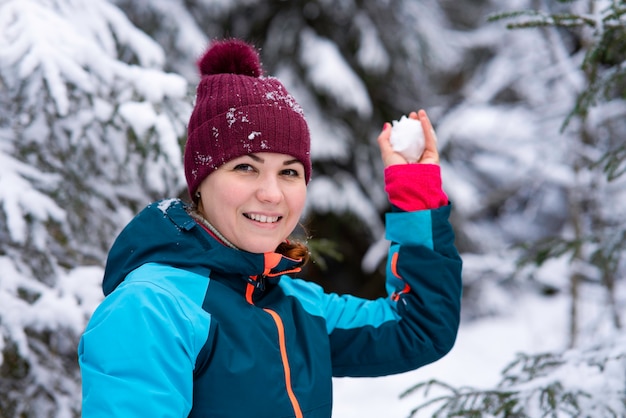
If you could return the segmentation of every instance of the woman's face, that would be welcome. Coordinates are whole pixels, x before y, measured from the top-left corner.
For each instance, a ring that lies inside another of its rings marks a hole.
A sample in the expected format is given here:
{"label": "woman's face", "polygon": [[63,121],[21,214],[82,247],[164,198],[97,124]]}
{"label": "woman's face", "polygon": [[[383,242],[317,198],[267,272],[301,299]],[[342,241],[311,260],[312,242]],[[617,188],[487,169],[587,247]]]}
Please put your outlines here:
{"label": "woman's face", "polygon": [[253,153],[236,158],[224,164],[204,179],[198,189],[201,196],[198,206],[200,212],[224,237],[238,248],[249,252],[260,253],[271,252],[292,233],[298,222],[305,205],[306,195],[305,169],[299,161],[288,155],[275,153]]}

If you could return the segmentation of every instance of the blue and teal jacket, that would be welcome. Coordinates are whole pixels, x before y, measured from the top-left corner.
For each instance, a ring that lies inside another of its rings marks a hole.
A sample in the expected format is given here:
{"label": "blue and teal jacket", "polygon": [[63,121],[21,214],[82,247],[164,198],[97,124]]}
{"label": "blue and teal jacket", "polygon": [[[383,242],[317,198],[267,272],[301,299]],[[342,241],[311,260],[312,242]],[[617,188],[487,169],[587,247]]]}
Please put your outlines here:
{"label": "blue and teal jacket", "polygon": [[433,210],[389,213],[386,219],[387,237],[391,244],[387,269],[390,296],[373,301],[347,295],[327,294],[316,284],[283,274],[292,271],[298,262],[276,254],[253,254],[223,246],[188,214],[185,204],[177,200],[166,200],[149,205],[132,220],[115,241],[107,261],[103,286],[106,297],[93,315],[78,345],[83,384],[83,417],[230,417],[283,418],[291,417],[328,418],[332,412],[332,376],[380,376],[408,371],[440,359],[453,347],[459,323],[461,288],[461,261],[453,243],[454,235],[448,220],[450,205]]}

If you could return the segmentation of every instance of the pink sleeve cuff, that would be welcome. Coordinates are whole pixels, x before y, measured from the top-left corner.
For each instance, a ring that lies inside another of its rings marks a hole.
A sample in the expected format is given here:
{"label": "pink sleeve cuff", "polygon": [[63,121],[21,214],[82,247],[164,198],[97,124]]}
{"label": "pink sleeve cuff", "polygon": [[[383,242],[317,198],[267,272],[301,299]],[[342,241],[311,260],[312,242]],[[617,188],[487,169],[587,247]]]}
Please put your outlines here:
{"label": "pink sleeve cuff", "polygon": [[440,167],[434,164],[403,164],[390,166],[385,169],[385,189],[392,204],[404,211],[414,211],[430,209],[434,209],[445,206],[449,203],[448,198],[442,188],[441,174]]}

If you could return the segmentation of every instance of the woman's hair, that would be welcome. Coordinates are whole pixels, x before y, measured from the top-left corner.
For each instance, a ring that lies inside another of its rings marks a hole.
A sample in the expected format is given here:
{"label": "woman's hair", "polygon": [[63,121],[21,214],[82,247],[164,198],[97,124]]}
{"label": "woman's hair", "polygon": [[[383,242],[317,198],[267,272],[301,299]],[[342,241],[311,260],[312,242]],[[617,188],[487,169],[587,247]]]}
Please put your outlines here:
{"label": "woman's hair", "polygon": [[283,255],[286,257],[293,259],[301,259],[301,266],[303,266],[308,262],[310,257],[310,253],[308,247],[303,242],[295,241],[287,240],[287,241],[280,243],[275,252]]}

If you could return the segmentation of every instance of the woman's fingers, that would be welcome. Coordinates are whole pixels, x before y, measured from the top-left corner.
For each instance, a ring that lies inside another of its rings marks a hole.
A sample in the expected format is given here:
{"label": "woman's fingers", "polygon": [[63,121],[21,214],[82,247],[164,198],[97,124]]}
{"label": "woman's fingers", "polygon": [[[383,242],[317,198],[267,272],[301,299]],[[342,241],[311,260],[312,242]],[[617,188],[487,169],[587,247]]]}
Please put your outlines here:
{"label": "woman's fingers", "polygon": [[400,164],[406,164],[407,160],[399,153],[395,151],[392,147],[390,142],[391,132],[391,124],[385,123],[382,131],[379,135],[377,139],[380,148],[381,156],[385,168],[391,165]]}
{"label": "woman's fingers", "polygon": [[428,117],[426,112],[424,110],[420,110],[416,115],[421,123],[425,141],[425,149],[418,163],[431,164],[439,164],[439,155],[437,147],[437,139],[436,134]]}

